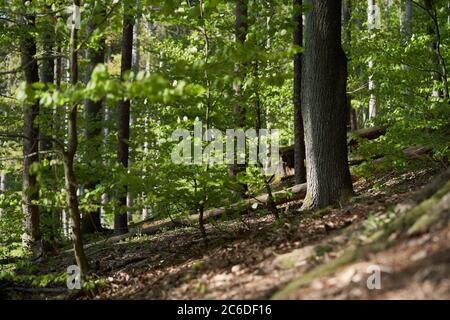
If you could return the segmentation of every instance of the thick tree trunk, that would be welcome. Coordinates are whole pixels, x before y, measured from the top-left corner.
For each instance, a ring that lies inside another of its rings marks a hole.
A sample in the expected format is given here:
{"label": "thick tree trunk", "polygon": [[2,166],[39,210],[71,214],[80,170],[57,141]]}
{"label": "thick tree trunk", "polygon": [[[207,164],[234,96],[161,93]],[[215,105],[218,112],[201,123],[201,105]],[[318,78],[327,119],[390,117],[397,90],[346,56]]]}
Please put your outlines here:
{"label": "thick tree trunk", "polygon": [[[124,168],[128,168],[129,156],[130,121],[130,100],[121,100],[119,104],[118,133],[118,161]],[[132,66],[133,36],[133,18],[126,13],[127,8],[125,7],[123,22],[122,47],[121,74],[122,80],[125,75],[125,73],[131,70]],[[127,208],[127,186],[123,186],[124,188],[118,192],[118,208],[115,215],[114,228],[114,232],[118,234],[128,233],[127,215],[123,208]]]}
{"label": "thick tree trunk", "polygon": [[[294,57],[294,132],[295,148],[294,153],[295,175],[295,182],[298,184],[305,182],[306,180],[305,151],[304,130],[301,106],[301,84],[302,62],[302,53],[297,53]],[[294,34],[293,43],[297,46],[303,46],[303,23],[302,0],[294,0],[293,2],[294,18]]]}
{"label": "thick tree trunk", "polygon": [[306,17],[306,38],[302,80],[302,110],[305,128],[307,175],[307,195],[303,204],[303,209],[320,208],[343,201],[354,193],[347,159],[346,122],[347,117],[346,94],[347,68],[346,58],[341,43],[341,1],[331,0],[309,0],[313,7]]}
{"label": "thick tree trunk", "polygon": [[[98,167],[93,162],[101,161],[102,156],[100,151],[102,143],[102,114],[101,112],[103,104],[102,100],[97,101],[85,100],[86,116],[86,139],[87,145],[86,162],[89,167],[91,177],[86,184],[86,188],[90,190],[94,190],[99,182],[97,174]],[[83,215],[82,224],[82,233],[88,233],[101,232],[103,229],[101,223],[101,212],[100,206],[95,211],[87,212]],[[88,48],[87,57],[89,61],[88,72],[89,79],[95,67],[99,64],[104,63],[105,55],[105,38],[103,37],[98,40],[98,44],[96,48]],[[97,27],[97,18],[106,16],[105,8],[102,6],[93,7],[93,16],[89,24],[89,33],[94,31]]]}
{"label": "thick tree trunk", "polygon": [[[82,274],[85,274],[89,268],[86,256],[84,252],[82,235],[81,234],[81,228],[79,206],[77,192],[77,183],[74,168],[74,160],[78,145],[77,118],[77,106],[76,104],[71,107],[68,118],[68,134],[67,151],[64,152],[64,162],[65,182],[67,194],[68,209],[72,222],[72,239],[76,262]],[[77,49],[78,41],[78,30],[72,25],[71,42],[71,83],[74,87],[78,81],[78,53]],[[74,0],[74,6],[80,6],[80,0]]]}
{"label": "thick tree trunk", "polygon": [[[39,199],[39,188],[36,173],[31,171],[32,167],[39,163],[39,129],[38,124],[39,104],[36,100],[24,107],[24,115],[23,164],[23,176],[22,205],[25,221],[24,245],[31,249],[34,257],[38,257],[42,255],[43,248],[41,238],[39,208],[36,203]],[[32,33],[35,27],[35,15],[25,15],[26,30],[21,42],[21,64],[24,70],[25,81],[28,87],[34,83],[39,82],[39,75],[38,66],[36,58],[36,41]]]}

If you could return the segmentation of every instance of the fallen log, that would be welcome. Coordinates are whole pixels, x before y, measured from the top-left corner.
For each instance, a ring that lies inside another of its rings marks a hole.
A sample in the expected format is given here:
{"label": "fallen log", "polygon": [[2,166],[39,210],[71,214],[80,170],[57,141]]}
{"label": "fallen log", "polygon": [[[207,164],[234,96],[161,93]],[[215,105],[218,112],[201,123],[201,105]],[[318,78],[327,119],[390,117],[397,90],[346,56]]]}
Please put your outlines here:
{"label": "fallen log", "polygon": [[[269,199],[268,193],[260,196],[243,200],[237,203],[225,207],[210,209],[204,212],[204,221],[212,220],[230,213],[242,213],[246,211],[267,208]],[[142,234],[152,234],[164,228],[170,227],[185,226],[195,224],[199,218],[199,214],[195,214],[187,217],[182,217],[170,220],[169,218],[159,223],[145,227],[145,223],[137,227]],[[306,192],[306,184],[299,184],[285,190],[272,193],[276,206],[281,205],[292,201],[304,199]],[[132,229],[134,231],[136,227]]]}
{"label": "fallen log", "polygon": [[60,294],[69,292],[67,288],[57,288],[37,287],[24,287],[16,286],[14,287],[8,287],[4,290],[15,292],[21,292],[25,293],[38,294],[42,293],[47,294]]}
{"label": "fallen log", "polygon": [[[410,159],[419,159],[423,156],[430,153],[432,150],[432,148],[427,146],[415,146],[404,149],[403,151],[402,151],[405,158]],[[357,158],[349,159],[348,163],[349,163],[350,166],[358,165],[369,160],[369,159],[360,157],[362,158]],[[375,155],[370,158],[370,160],[374,160],[375,163],[381,163],[388,160],[387,159],[386,157],[382,155]]]}
{"label": "fallen log", "polygon": [[[349,136],[350,138],[348,144],[350,147],[354,147],[358,144],[357,140],[358,138],[363,139],[373,140],[385,134],[387,130],[388,126],[384,125],[385,126],[380,126],[360,129],[355,131],[349,132]],[[295,157],[294,156],[294,145],[289,146],[280,148],[280,155],[282,162],[281,167],[278,171],[281,175],[285,176],[293,173]]]}
{"label": "fallen log", "polygon": [[[91,244],[85,245],[85,249],[101,244],[115,243],[126,239],[135,235],[149,235],[157,233],[165,229],[171,229],[179,227],[195,225],[199,219],[199,213],[185,217],[180,217],[173,219],[169,219],[169,218],[162,220],[137,224],[131,227],[129,233],[108,238]],[[225,207],[210,209],[204,212],[204,221],[207,223],[231,213],[238,213],[242,214],[247,212],[265,208],[267,209],[269,197],[267,193],[266,194],[252,198],[243,200],[237,203]],[[276,206],[297,200],[303,199],[306,195],[306,183],[304,184],[300,184],[284,190],[272,193]],[[72,252],[73,249],[71,249],[65,252]]]}
{"label": "fallen log", "polygon": [[[349,133],[350,136],[354,136],[358,138],[370,140],[373,140],[385,134],[387,130],[388,126],[377,126],[379,127],[375,127],[365,128],[350,132]],[[357,140],[356,139],[352,139],[349,141],[349,145],[353,145],[357,144]]]}
{"label": "fallen log", "polygon": [[414,146],[404,149],[403,152],[404,156],[408,158],[415,159],[419,158],[423,155],[430,153],[432,150],[432,148],[427,146]]}

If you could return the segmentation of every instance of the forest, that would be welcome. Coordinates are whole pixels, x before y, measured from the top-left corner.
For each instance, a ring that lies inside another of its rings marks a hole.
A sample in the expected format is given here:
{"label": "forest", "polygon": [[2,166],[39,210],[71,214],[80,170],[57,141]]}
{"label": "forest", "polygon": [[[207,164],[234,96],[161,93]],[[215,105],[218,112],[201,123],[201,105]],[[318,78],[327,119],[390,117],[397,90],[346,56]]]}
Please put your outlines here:
{"label": "forest", "polygon": [[186,300],[214,300],[450,299],[450,107],[449,84],[450,52],[450,1],[436,0],[67,0],[0,0],[0,299],[75,300],[107,299]]}

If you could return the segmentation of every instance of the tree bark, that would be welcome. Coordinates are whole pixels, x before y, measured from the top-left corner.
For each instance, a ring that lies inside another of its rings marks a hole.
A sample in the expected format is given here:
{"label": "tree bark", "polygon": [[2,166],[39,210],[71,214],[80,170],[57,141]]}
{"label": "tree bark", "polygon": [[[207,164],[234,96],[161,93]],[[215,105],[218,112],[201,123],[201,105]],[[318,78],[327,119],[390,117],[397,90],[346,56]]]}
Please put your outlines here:
{"label": "tree bark", "polygon": [[[302,53],[297,53],[294,57],[294,133],[295,147],[294,154],[295,176],[295,181],[297,184],[304,183],[306,179],[305,152],[304,130],[301,106],[301,84],[302,62]],[[297,46],[303,47],[303,23],[302,0],[293,0],[294,22],[294,28],[293,43]]]}
{"label": "tree bark", "polygon": [[411,36],[411,27],[412,15],[412,11],[411,0],[405,0],[405,37],[409,40]]}
{"label": "tree bark", "polygon": [[353,191],[347,156],[346,125],[347,114],[346,97],[347,67],[346,57],[341,44],[341,1],[331,0],[309,0],[312,7],[306,18],[306,38],[304,60],[302,76],[302,108],[305,130],[307,173],[307,194],[302,209],[322,208],[342,201],[352,195]]}
{"label": "tree bark", "polygon": [[[369,121],[376,117],[378,111],[378,107],[377,98],[374,92],[376,88],[376,84],[373,79],[373,75],[369,74],[368,87],[370,94],[368,112],[368,119]],[[368,12],[367,21],[369,37],[373,36],[373,29],[377,19],[375,13],[376,0],[368,0]],[[368,62],[368,70],[371,74],[371,70],[374,68],[373,61],[370,59]]]}
{"label": "tree bark", "polygon": [[[102,110],[103,104],[102,100],[97,101],[85,100],[86,116],[86,129],[85,133],[87,146],[86,161],[89,167],[90,177],[86,185],[87,189],[92,190],[96,188],[99,182],[97,173],[98,167],[95,163],[100,163],[102,158],[101,152],[102,138]],[[95,67],[99,64],[104,63],[105,55],[105,37],[98,39],[97,48],[88,48],[87,53],[87,59],[89,60],[88,73],[89,79]],[[82,233],[88,233],[101,232],[103,229],[101,223],[101,212],[100,206],[95,211],[87,212],[83,215],[82,224]],[[99,17],[105,17],[106,11],[103,4],[97,4],[93,9],[93,15],[89,23],[89,33],[93,32],[98,27],[96,22]]]}
{"label": "tree bark", "polygon": [[[0,194],[4,194],[2,193],[6,192],[6,172],[0,170]],[[3,213],[3,209],[1,207],[0,210],[0,219]]]}
{"label": "tree bark", "polygon": [[[72,222],[72,235],[71,233],[76,262],[82,275],[88,271],[89,267],[83,246],[83,241],[81,233],[81,228],[79,206],[77,191],[77,182],[74,170],[74,160],[78,145],[77,120],[77,106],[76,104],[71,107],[68,118],[68,134],[67,151],[64,152],[64,164],[65,182],[67,194],[68,209]],[[71,83],[74,87],[78,82],[78,30],[72,25],[71,40]],[[74,6],[80,6],[80,0],[74,0]]]}
{"label": "tree bark", "polygon": [[344,0],[342,9],[343,13],[344,33],[345,36],[344,41],[345,44],[344,48],[347,55],[347,57],[350,53],[351,39],[351,26],[352,6],[352,1],[350,0]]}
{"label": "tree bark", "polygon": [[[441,70],[440,74],[436,73],[433,73],[433,78],[437,81],[441,80],[444,88],[444,92],[435,89],[434,95],[437,97],[441,97],[443,95],[450,104],[450,97],[448,81],[448,71],[447,67],[446,62],[441,51],[441,44],[442,42],[438,15],[435,2],[434,0],[425,0],[425,8],[430,19],[428,26],[428,33],[434,38],[431,43],[431,50],[434,52],[433,57],[433,63],[435,60],[437,65]],[[449,118],[449,128],[450,126],[450,116]]]}
{"label": "tree bark", "polygon": [[[34,257],[38,257],[42,255],[43,248],[41,238],[39,208],[36,203],[39,199],[39,187],[36,173],[31,171],[32,167],[39,163],[39,128],[38,124],[39,106],[39,102],[35,100],[24,107],[24,116],[23,165],[22,207],[25,219],[25,224],[24,245],[31,249]],[[21,42],[21,64],[23,68],[25,77],[26,85],[30,86],[34,83],[39,82],[39,74],[37,61],[35,56],[37,51],[36,44],[36,40],[33,35],[35,27],[35,16],[31,14],[25,14],[25,27],[26,31]]]}
{"label": "tree bark", "polygon": [[[41,38],[44,55],[41,66],[41,80],[45,85],[46,89],[53,84],[55,79],[54,72],[55,64],[53,51],[55,42],[55,27],[51,16],[45,18],[42,26],[43,30],[43,33]],[[49,164],[52,158],[49,152],[51,151],[53,146],[50,138],[53,127],[53,108],[49,107],[48,109],[40,109],[40,116],[44,118],[44,121],[40,121],[46,126],[40,128],[40,134],[39,151],[41,157],[41,161],[46,160]],[[41,208],[41,216],[44,217],[42,226],[42,230],[44,239],[44,247],[48,247],[48,241],[54,241],[56,237],[56,231],[54,227],[55,224],[53,210],[49,208]],[[52,9],[48,6],[46,6],[47,11]]]}
{"label": "tree bark", "polygon": [[[129,156],[130,121],[130,100],[120,100],[119,105],[118,132],[118,161],[124,168],[128,168]],[[122,54],[121,63],[121,78],[123,79],[126,73],[132,69],[133,34],[133,18],[127,13],[127,9],[125,5],[124,9],[122,43],[121,50]],[[118,208],[115,214],[114,227],[114,232],[117,234],[123,234],[128,232],[127,216],[126,211],[122,212],[127,206],[127,186],[125,185],[118,193]]]}
{"label": "tree bark", "polygon": [[[236,40],[240,46],[243,46],[246,40],[248,29],[248,4],[247,0],[236,0],[236,11],[235,32]],[[236,127],[245,128],[246,124],[246,110],[244,102],[243,104],[242,84],[234,84],[235,98],[236,100],[233,107],[234,121]],[[246,171],[246,165],[235,163],[230,166],[230,174],[234,179],[241,173]],[[242,81],[244,81],[246,74],[246,65],[240,62],[235,64],[235,75]],[[237,192],[240,196],[245,197],[248,188],[246,184],[239,183]]]}

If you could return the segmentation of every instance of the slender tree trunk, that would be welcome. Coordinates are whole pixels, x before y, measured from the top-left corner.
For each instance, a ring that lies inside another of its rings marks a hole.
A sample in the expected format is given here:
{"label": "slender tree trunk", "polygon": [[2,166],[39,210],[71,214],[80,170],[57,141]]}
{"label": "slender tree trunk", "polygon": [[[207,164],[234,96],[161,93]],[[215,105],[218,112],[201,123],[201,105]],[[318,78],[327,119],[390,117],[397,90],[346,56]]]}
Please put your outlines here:
{"label": "slender tree trunk", "polygon": [[389,28],[390,23],[389,19],[390,5],[390,0],[385,0],[385,22],[386,30],[390,29]]}
{"label": "slender tree trunk", "polygon": [[[351,53],[351,30],[352,0],[345,0],[342,7],[343,19],[344,27],[343,25],[344,33],[344,49],[348,58]],[[349,93],[347,96],[348,127],[349,130],[352,131],[358,130],[358,123],[357,114],[356,110],[352,108],[352,104],[351,101],[352,97]]]}
{"label": "slender tree trunk", "polygon": [[[436,90],[437,92],[435,95],[438,97],[442,96],[450,103],[450,97],[448,81],[448,71],[445,59],[441,51],[442,50],[441,45],[442,41],[436,4],[434,0],[425,0],[425,7],[429,16],[430,20],[428,27],[428,32],[433,38],[431,45],[432,52],[434,52],[434,58],[433,60],[437,62],[437,66],[441,69],[440,75],[437,73],[433,73],[433,78],[435,78],[435,81],[441,81],[443,85],[443,92]],[[449,120],[450,123],[450,117]]]}
{"label": "slender tree trunk", "polygon": [[[99,163],[102,158],[101,150],[102,140],[102,110],[103,104],[102,100],[96,101],[86,100],[85,104],[86,112],[86,131],[85,131],[87,147],[86,162],[89,166],[90,176],[89,180],[86,184],[87,189],[92,190],[96,188],[99,182],[97,173],[98,167],[95,163]],[[89,62],[87,77],[90,77],[95,67],[99,64],[104,63],[105,55],[105,37],[99,39],[95,48],[88,48],[87,53],[87,58]],[[83,216],[82,223],[82,229],[83,233],[88,233],[101,232],[103,229],[101,223],[101,213],[100,206],[93,211],[88,212]],[[99,17],[105,18],[106,12],[104,6],[98,3],[93,9],[93,15],[89,23],[89,27],[88,33],[92,32],[98,27],[96,22]]]}
{"label": "slender tree trunk", "polygon": [[136,19],[133,32],[134,32],[133,39],[134,40],[133,47],[133,53],[132,51],[133,59],[132,58],[133,71],[136,73],[140,71],[140,65],[141,59],[140,50],[141,42],[140,44],[141,26],[141,7],[140,0],[136,0],[136,6],[137,12]]}
{"label": "slender tree trunk", "polygon": [[448,1],[447,4],[447,29],[450,29],[450,1]]}
{"label": "slender tree trunk", "polygon": [[344,38],[344,48],[347,55],[347,57],[350,53],[351,45],[351,27],[352,5],[352,1],[350,0],[344,0],[342,9],[343,13],[344,33],[345,37]]}
{"label": "slender tree trunk", "polygon": [[[130,127],[130,100],[121,100],[119,104],[118,133],[118,161],[124,168],[128,168],[129,160],[129,149]],[[133,34],[133,18],[127,12],[127,8],[125,7],[123,22],[122,47],[121,74],[122,80],[126,73],[132,69]],[[116,234],[122,234],[128,232],[127,216],[126,211],[122,212],[127,206],[127,193],[128,189],[125,185],[123,189],[119,191],[118,200],[118,211],[115,215],[115,219],[114,230]]]}
{"label": "slender tree trunk", "polygon": [[[81,232],[81,226],[78,197],[77,194],[77,182],[74,170],[74,160],[78,145],[77,118],[77,106],[76,104],[71,107],[68,118],[68,134],[67,151],[64,152],[64,162],[65,182],[67,193],[68,210],[72,221],[72,239],[76,262],[82,274],[85,274],[89,268],[86,256],[84,252],[82,235]],[[78,43],[78,30],[72,25],[71,40],[71,83],[74,87],[78,82],[78,53],[77,49]],[[80,0],[74,0],[74,6],[80,6]]]}
{"label": "slender tree trunk", "polygon": [[[45,17],[43,25],[43,33],[41,38],[44,55],[41,66],[41,81],[45,84],[46,88],[54,83],[55,78],[54,74],[55,63],[53,49],[54,51],[55,33],[54,24],[51,17]],[[41,161],[46,160],[49,164],[52,158],[50,154],[49,154],[53,147],[51,139],[49,138],[53,129],[53,108],[40,109],[40,117],[43,117],[44,121],[40,121],[45,125],[40,128],[40,141],[39,146]],[[48,248],[48,241],[54,241],[56,237],[53,218],[54,218],[53,211],[51,208],[41,208],[41,216],[44,217],[42,226],[44,238],[44,246]],[[46,5],[47,11],[52,9]]]}
{"label": "slender tree trunk", "polygon": [[312,7],[306,18],[306,38],[302,77],[302,108],[305,130],[307,173],[307,193],[302,209],[321,208],[344,201],[353,194],[351,178],[348,166],[346,124],[347,115],[346,96],[347,67],[346,58],[341,43],[341,0],[308,0]]}
{"label": "slender tree trunk", "polygon": [[[0,194],[2,194],[6,192],[6,172],[0,170]],[[2,209],[0,207],[0,219],[3,213]]]}
{"label": "slender tree trunk", "polygon": [[[294,136],[295,144],[294,155],[295,177],[296,184],[304,183],[306,180],[305,151],[304,128],[301,107],[301,84],[302,62],[302,53],[297,53],[294,57]],[[302,47],[303,45],[303,23],[302,0],[293,0],[294,22],[294,30],[293,41],[294,45]]]}
{"label": "slender tree trunk", "polygon": [[[356,110],[357,126],[358,129],[363,128],[368,117],[368,109],[364,105],[360,103],[358,109]],[[354,7],[355,15],[354,24],[355,22],[355,28],[358,32],[362,30],[362,25],[360,17],[359,19],[361,8],[361,4],[357,2],[356,2]],[[361,87],[364,87],[366,83],[366,80],[364,76],[363,67],[362,65],[356,65],[355,70],[356,74],[358,74],[360,82]],[[360,95],[360,99],[362,100],[361,93]]]}
{"label": "slender tree trunk", "polygon": [[[61,86],[62,76],[62,48],[60,44],[56,44],[56,57],[54,60],[54,82],[58,90]],[[65,230],[63,224],[63,210],[58,207],[54,207],[52,211],[52,227],[54,235],[59,235],[62,227],[62,235],[65,235]],[[53,110],[53,130],[55,135],[59,135],[61,131],[62,123],[64,123],[64,118],[61,118],[56,105]],[[54,166],[53,169],[55,180],[56,182],[58,179],[58,166]],[[52,144],[52,148],[56,151],[58,147],[57,144],[53,140]]]}
{"label": "slender tree trunk", "polygon": [[405,35],[408,40],[411,36],[411,27],[412,15],[412,11],[411,0],[405,0]]}
{"label": "slender tree trunk", "polygon": [[[43,253],[43,248],[41,238],[39,208],[36,203],[39,199],[39,187],[36,173],[31,168],[39,163],[39,129],[38,124],[39,106],[39,102],[36,100],[25,106],[24,110],[24,114],[23,165],[23,177],[22,206],[25,219],[25,224],[24,245],[31,249],[34,257],[40,257]],[[39,82],[39,75],[38,66],[36,58],[36,40],[33,35],[35,27],[35,16],[26,14],[25,17],[25,33],[21,42],[21,65],[23,66],[25,79],[27,86],[31,86],[34,83]]]}
{"label": "slender tree trunk", "polygon": [[[370,92],[369,105],[368,111],[369,121],[376,117],[378,110],[377,99],[374,91],[376,88],[375,80],[374,82],[372,73],[369,77],[368,88]],[[373,34],[375,24],[377,19],[375,10],[376,2],[375,0],[368,0],[368,17],[367,21],[369,36],[370,38]],[[368,62],[368,69],[371,74],[374,65],[373,60],[370,59]]]}
{"label": "slender tree trunk", "polygon": [[[236,29],[235,32],[236,40],[240,46],[244,45],[248,31],[248,5],[247,0],[236,0],[236,18],[235,25]],[[245,128],[246,124],[246,109],[244,101],[243,102],[242,84],[240,83],[234,85],[235,96],[236,100],[233,107],[234,118],[236,127]],[[246,172],[246,164],[237,164],[230,165],[230,175],[235,178],[241,173]],[[242,83],[246,75],[246,65],[242,63],[235,63],[235,73]],[[237,192],[240,196],[245,197],[248,188],[246,184],[239,183]]]}

